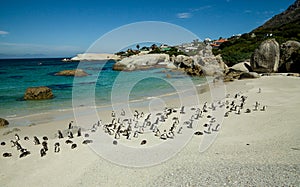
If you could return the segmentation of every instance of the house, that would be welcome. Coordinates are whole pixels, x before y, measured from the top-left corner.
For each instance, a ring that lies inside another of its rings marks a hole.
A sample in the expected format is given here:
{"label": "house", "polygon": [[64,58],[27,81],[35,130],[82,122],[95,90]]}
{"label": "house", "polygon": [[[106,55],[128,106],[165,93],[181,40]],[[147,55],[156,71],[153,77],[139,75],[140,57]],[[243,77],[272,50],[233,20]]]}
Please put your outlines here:
{"label": "house", "polygon": [[229,40],[221,38],[219,40],[215,40],[212,44],[209,44],[214,48],[219,48],[220,45],[225,42]]}

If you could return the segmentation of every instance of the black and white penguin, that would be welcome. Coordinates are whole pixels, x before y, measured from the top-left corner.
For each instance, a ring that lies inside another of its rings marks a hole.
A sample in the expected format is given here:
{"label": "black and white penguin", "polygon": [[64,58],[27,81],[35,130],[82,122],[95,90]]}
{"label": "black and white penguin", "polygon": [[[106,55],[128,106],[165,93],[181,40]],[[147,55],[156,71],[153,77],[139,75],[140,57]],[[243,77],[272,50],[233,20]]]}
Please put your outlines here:
{"label": "black and white penguin", "polygon": [[60,146],[59,142],[56,142],[54,146],[54,152],[56,153],[60,152]]}

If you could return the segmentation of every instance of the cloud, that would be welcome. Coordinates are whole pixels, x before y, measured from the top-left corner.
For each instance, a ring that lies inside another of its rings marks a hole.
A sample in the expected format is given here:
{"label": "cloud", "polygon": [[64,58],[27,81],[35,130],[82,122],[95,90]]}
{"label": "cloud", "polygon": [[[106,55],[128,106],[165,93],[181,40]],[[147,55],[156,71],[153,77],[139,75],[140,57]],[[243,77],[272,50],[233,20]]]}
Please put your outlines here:
{"label": "cloud", "polygon": [[250,10],[246,10],[245,9],[244,13],[248,14],[253,12]]}
{"label": "cloud", "polygon": [[208,5],[200,7],[192,9],[191,8],[191,12],[195,12],[203,10],[208,9],[212,7],[211,5]]}
{"label": "cloud", "polygon": [[184,12],[186,13],[179,13],[177,14],[177,18],[183,19],[187,19],[191,17],[193,15],[190,13]]}
{"label": "cloud", "polygon": [[0,35],[6,35],[10,33],[6,31],[1,31],[0,29]]}

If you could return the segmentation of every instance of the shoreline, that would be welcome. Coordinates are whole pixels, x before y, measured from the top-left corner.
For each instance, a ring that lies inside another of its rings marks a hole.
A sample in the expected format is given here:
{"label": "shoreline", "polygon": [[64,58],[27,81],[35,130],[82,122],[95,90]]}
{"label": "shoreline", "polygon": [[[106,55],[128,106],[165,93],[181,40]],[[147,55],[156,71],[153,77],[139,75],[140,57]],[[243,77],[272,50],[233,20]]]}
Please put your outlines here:
{"label": "shoreline", "polygon": [[[68,108],[59,109],[55,109],[40,113],[31,114],[22,116],[13,115],[5,117],[10,123],[10,125],[6,128],[13,127],[22,126],[35,125],[39,124],[48,123],[52,121],[59,121],[59,120],[71,118],[72,117],[74,113],[73,112],[74,110],[87,109],[91,109],[91,110],[95,109],[99,110],[98,112],[102,111],[103,110],[107,110],[112,108],[111,104],[108,103],[103,105],[89,106],[80,106]],[[141,103],[144,108],[150,100],[155,98],[164,99],[170,101],[174,100],[174,97],[178,94],[175,90],[174,92],[171,92],[156,96],[143,98],[128,101],[130,102],[128,103],[133,105]],[[207,80],[206,83],[202,84],[194,85],[198,92],[198,94],[201,94],[210,90],[209,86],[212,82],[212,80]],[[127,103],[114,103],[114,104],[118,109],[119,107]],[[189,91],[187,90],[182,90],[185,91]],[[21,124],[26,123],[23,125]]]}
{"label": "shoreline", "polygon": [[[37,148],[31,142],[20,141],[33,153],[27,157],[21,158],[14,156],[10,158],[0,158],[0,163],[2,167],[0,184],[7,186],[16,186],[21,184],[31,186],[42,184],[49,186],[57,185],[57,177],[64,176],[58,185],[65,186],[114,186],[118,185],[129,186],[161,186],[166,185],[173,186],[177,185],[188,186],[243,186],[247,185],[264,186],[299,185],[300,153],[299,120],[297,116],[300,102],[299,93],[300,89],[299,78],[282,76],[264,76],[258,79],[237,80],[233,82],[225,83],[226,94],[230,94],[230,102],[235,94],[239,93],[248,97],[245,108],[240,114],[230,113],[228,117],[223,119],[220,131],[215,134],[207,135],[192,135],[186,144],[170,158],[150,167],[125,167],[113,162],[97,152],[97,148],[119,150],[124,144],[141,149],[140,141],[146,138],[147,142],[146,146],[160,145],[163,141],[146,134],[137,139],[127,140],[123,138],[118,141],[118,145],[112,145],[113,138],[102,144],[95,142],[89,146],[80,144],[85,138],[74,137],[73,141],[79,146],[73,150],[63,142],[67,139],[59,140],[55,135],[58,129],[66,129],[69,123],[73,118],[37,125],[20,127],[21,131],[17,132],[21,138],[35,135],[41,137],[47,135],[49,139],[50,151],[45,157],[40,157]],[[89,129],[96,121],[96,116],[84,115],[76,122],[84,128],[83,134],[88,133],[91,139],[102,137],[102,128],[92,134]],[[266,111],[253,111],[249,114],[243,113],[246,108],[252,108],[256,101],[267,106]],[[211,119],[205,117],[201,119],[199,124],[194,126],[193,131],[185,129],[183,135],[189,136],[188,132],[203,131],[203,124]],[[210,92],[204,92],[198,95],[200,107],[205,102],[211,103],[213,99]],[[111,121],[111,110],[104,110],[99,112],[99,116],[104,122]],[[10,128],[0,129],[0,141],[7,141],[14,138],[14,132],[7,135],[2,134]],[[215,138],[212,144],[202,152],[198,151],[200,146],[210,138]],[[62,144],[61,153],[53,153],[53,145],[57,140]],[[140,107],[139,111],[150,111],[160,107],[158,103],[154,103],[147,108]],[[185,136],[176,134],[175,139],[165,141],[171,144]],[[13,149],[10,145],[0,147],[1,153]],[[157,146],[154,150],[166,153],[167,148]],[[170,101],[170,105],[178,107],[174,101]],[[261,88],[262,92],[258,94],[258,88]],[[28,168],[31,168],[31,172],[25,172]],[[218,85],[212,85],[216,90]],[[20,180],[25,177],[26,181]],[[120,111],[116,111],[118,115]]]}

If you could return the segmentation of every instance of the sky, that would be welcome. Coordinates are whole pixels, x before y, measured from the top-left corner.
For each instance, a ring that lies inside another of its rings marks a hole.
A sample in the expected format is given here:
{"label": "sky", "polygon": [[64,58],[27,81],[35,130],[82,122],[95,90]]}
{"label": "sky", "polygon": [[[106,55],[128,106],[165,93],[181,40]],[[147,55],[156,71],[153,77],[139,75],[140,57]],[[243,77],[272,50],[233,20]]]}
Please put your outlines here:
{"label": "sky", "polygon": [[[0,5],[0,58],[13,57],[70,57],[84,52],[100,38],[104,35],[120,27],[138,22],[151,21],[163,22],[181,27],[196,35],[199,39],[203,40],[206,38],[217,39],[220,37],[229,37],[235,34],[241,34],[249,32],[262,24],[275,15],[280,13],[287,9],[296,0],[146,0],[148,1],[138,0],[119,1],[113,0],[104,1],[96,0],[5,0],[1,0]],[[158,32],[168,32],[176,37],[176,32],[161,30],[159,25],[154,29]],[[134,30],[132,30],[133,34],[129,36],[125,33],[120,33],[124,38],[134,37]],[[113,45],[118,45],[117,41],[113,40]],[[104,52],[117,52],[107,50]]]}

